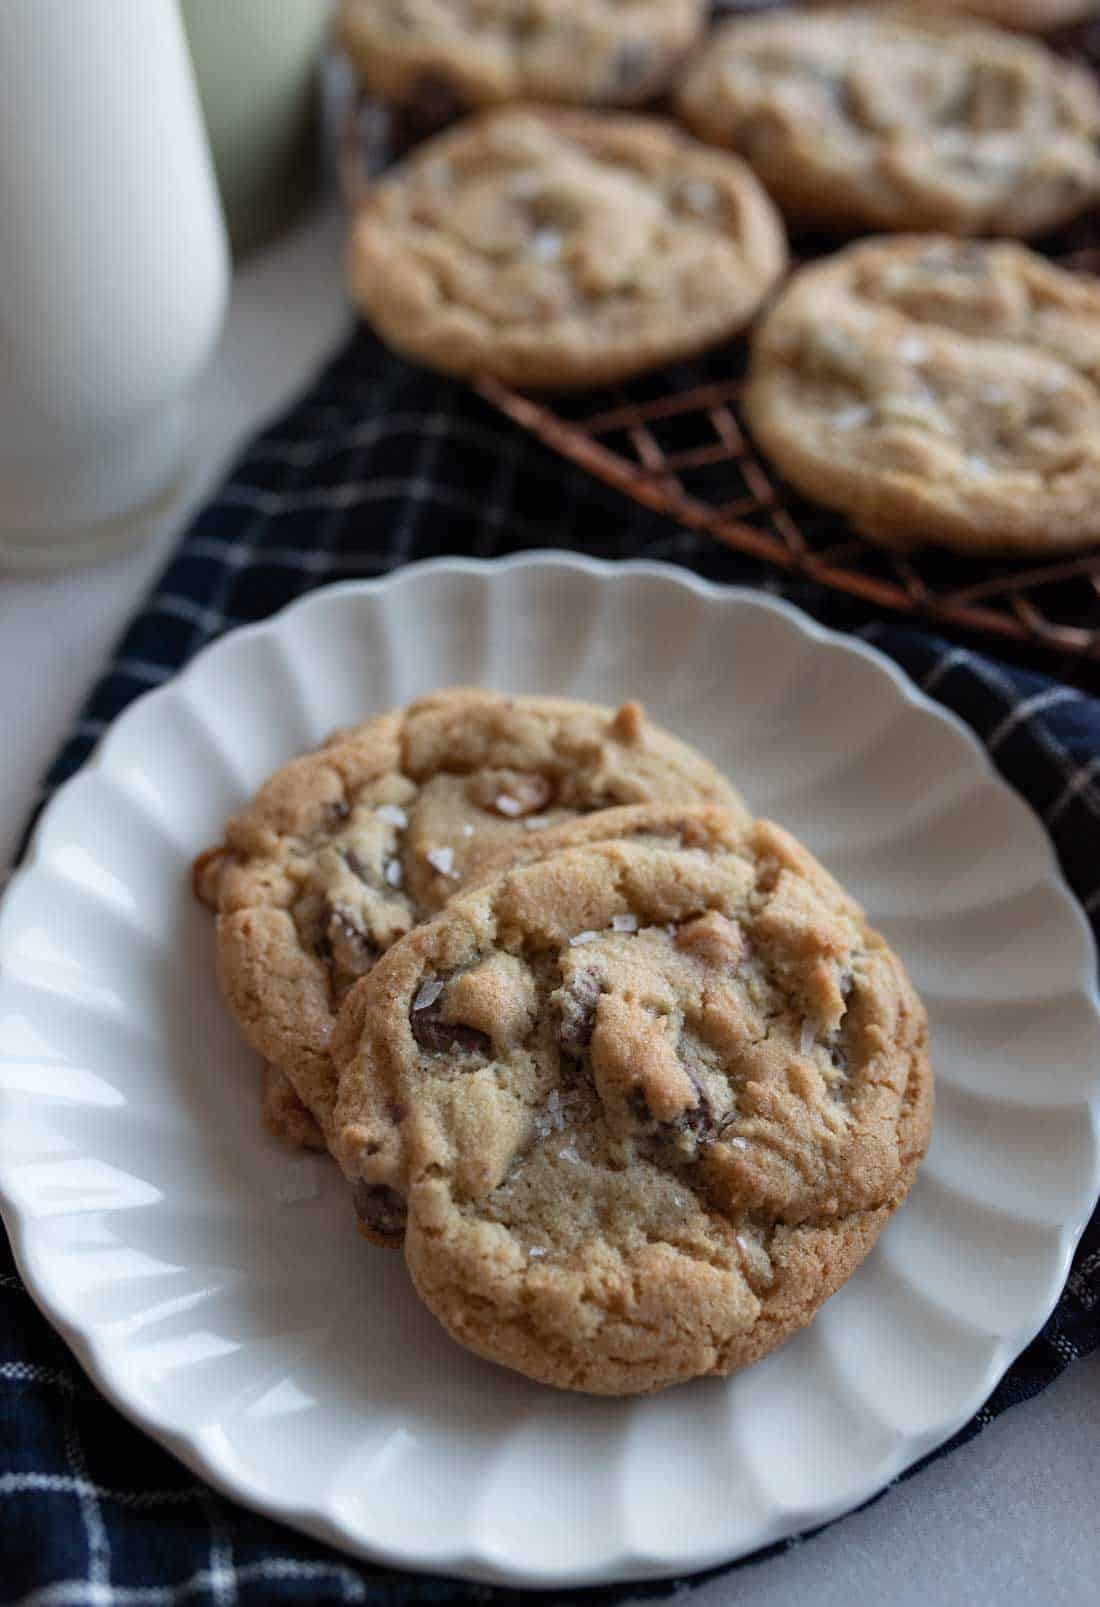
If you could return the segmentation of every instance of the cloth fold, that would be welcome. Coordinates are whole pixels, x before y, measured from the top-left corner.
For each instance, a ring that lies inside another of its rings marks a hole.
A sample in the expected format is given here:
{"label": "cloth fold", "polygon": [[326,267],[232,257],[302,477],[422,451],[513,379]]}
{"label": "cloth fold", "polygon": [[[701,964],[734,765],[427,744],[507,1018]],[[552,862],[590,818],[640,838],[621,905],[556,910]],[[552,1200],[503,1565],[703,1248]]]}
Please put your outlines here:
{"label": "cloth fold", "polygon": [[[221,631],[265,617],[295,597],[331,580],[380,575],[411,560],[446,555],[487,557],[537,547],[676,562],[713,581],[759,586],[795,601],[821,621],[870,641],[977,734],[997,767],[1044,821],[1063,869],[1097,936],[1100,929],[1100,701],[1031,669],[1018,668],[787,576],[636,506],[532,441],[459,384],[408,367],[361,332],[330,363],[304,397],[247,448],[210,504],[198,515],[119,645],[46,779],[46,795],[80,769],[106,727],[135,697],[169,677]],[[171,1607],[175,1604],[369,1603],[561,1602],[563,1592],[521,1592],[409,1574],[361,1563],[242,1508],[206,1487],[101,1398],[31,1302],[5,1243],[0,1252],[0,1490],[7,1510],[0,1531],[0,1602],[44,1601],[67,1607]],[[970,1438],[1002,1411],[1044,1389],[1071,1361],[1100,1345],[1100,1212],[1084,1235],[1057,1310],[972,1421],[937,1456]],[[577,1600],[607,1603],[685,1593],[683,1580],[579,1591]]]}

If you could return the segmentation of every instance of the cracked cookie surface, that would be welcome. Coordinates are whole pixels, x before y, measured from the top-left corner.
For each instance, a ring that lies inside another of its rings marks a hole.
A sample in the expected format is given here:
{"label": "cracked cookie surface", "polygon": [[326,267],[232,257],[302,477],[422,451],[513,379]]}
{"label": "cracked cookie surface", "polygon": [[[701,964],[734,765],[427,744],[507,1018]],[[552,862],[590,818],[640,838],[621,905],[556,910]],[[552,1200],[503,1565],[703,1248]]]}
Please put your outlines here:
{"label": "cracked cookie surface", "polygon": [[729,821],[698,848],[610,843],[569,850],[464,895],[393,948],[353,996],[341,1024],[341,1083],[334,1148],[354,1187],[358,1209],[398,1232],[405,1201],[404,1253],[419,1294],[456,1339],[478,1353],[550,1384],[597,1393],[629,1394],[747,1365],[803,1325],[858,1264],[910,1187],[930,1134],[932,1092],[923,1009],[896,957],[825,871],[779,827]]}
{"label": "cracked cookie surface", "polygon": [[737,157],[706,147],[664,121],[607,113],[583,113],[524,107],[478,116],[426,143],[374,187],[355,217],[349,259],[351,292],[382,338],[406,356],[460,376],[490,375],[520,386],[558,388],[606,383],[691,353],[735,333],[751,318],[786,266],[786,245],[779,216],[751,171]]}
{"label": "cracked cookie surface", "polygon": [[469,108],[523,99],[610,105],[638,104],[663,88],[672,69],[701,32],[704,0],[341,0],[339,35],[367,89],[401,105],[426,101]]}
{"label": "cracked cookie surface", "polygon": [[935,542],[965,553],[1050,554],[1100,541],[1100,289],[1015,244],[962,242],[940,237],[900,237],[863,242],[796,273],[755,334],[744,406],[755,440],[784,476],[806,495],[847,514],[857,530],[886,546],[904,548]]}
{"label": "cracked cookie surface", "polygon": [[789,219],[800,226],[858,230],[940,230],[954,234],[1028,237],[1048,231],[1085,211],[1100,196],[1100,93],[1090,72],[1055,55],[1039,42],[1024,40],[957,15],[891,8],[791,13],[729,22],[708,42],[677,93],[680,113],[698,135],[743,155]]}
{"label": "cracked cookie surface", "polygon": [[218,976],[227,1002],[249,1042],[288,1079],[305,1108],[300,1117],[277,1075],[265,1072],[264,1113],[270,1127],[297,1142],[313,1142],[308,1116],[328,1135],[337,1081],[329,1052],[336,1015],[345,996],[388,947],[514,846],[523,855],[543,832],[552,847],[558,829],[584,815],[642,803],[741,805],[731,787],[703,757],[648,721],[636,702],[616,710],[565,699],[521,698],[459,688],[422,697],[403,710],[379,715],[282,768],[226,827],[223,844],[201,857],[196,868],[196,890],[215,911]]}

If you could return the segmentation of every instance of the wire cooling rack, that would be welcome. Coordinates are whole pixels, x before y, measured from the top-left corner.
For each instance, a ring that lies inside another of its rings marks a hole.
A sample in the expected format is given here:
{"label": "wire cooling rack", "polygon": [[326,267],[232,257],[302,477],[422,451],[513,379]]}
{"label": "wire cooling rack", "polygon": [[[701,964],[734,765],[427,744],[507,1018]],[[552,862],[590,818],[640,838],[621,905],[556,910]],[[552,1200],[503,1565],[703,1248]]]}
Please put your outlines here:
{"label": "wire cooling rack", "polygon": [[[636,502],[759,560],[880,608],[924,617],[947,629],[1005,639],[1038,651],[1041,660],[1057,655],[1062,676],[1100,689],[1100,548],[1048,562],[974,561],[933,548],[906,555],[888,552],[858,536],[844,518],[809,502],[785,483],[755,450],[740,411],[745,345],[742,340],[613,390],[564,398],[527,396],[486,377],[475,384],[483,398],[554,451]],[[341,125],[341,169],[345,196],[353,205],[379,166],[421,131],[363,97],[353,97]],[[1073,270],[1100,273],[1100,215],[1094,213],[1041,245],[1046,255]],[[1100,72],[1100,22],[1064,32],[1054,44]],[[834,248],[840,241],[796,241],[802,260]],[[721,11],[748,8],[720,4]]]}

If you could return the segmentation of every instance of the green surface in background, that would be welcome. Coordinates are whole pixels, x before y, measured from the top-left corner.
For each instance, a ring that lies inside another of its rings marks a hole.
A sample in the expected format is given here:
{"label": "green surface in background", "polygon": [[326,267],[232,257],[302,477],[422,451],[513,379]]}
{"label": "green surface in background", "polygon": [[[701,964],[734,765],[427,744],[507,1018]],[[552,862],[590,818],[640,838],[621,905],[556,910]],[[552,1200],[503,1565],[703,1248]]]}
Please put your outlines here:
{"label": "green surface in background", "polygon": [[238,254],[266,240],[290,223],[317,191],[321,172],[319,60],[330,14],[329,0],[180,0],[233,247]]}

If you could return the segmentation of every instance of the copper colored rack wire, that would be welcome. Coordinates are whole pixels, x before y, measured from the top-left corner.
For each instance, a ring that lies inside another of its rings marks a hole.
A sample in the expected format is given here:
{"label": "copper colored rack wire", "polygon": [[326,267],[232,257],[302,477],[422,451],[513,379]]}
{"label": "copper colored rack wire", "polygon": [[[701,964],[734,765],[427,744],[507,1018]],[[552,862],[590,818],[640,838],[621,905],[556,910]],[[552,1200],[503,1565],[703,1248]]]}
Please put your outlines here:
{"label": "copper colored rack wire", "polygon": [[[1044,562],[974,561],[933,548],[909,554],[892,553],[863,539],[839,516],[810,503],[783,482],[756,451],[741,418],[743,340],[612,391],[571,397],[537,397],[515,391],[486,376],[475,383],[480,396],[526,431],[600,481],[687,529],[706,533],[741,553],[879,608],[922,617],[950,630],[979,633],[1058,655],[1064,676],[1100,687],[1100,548]],[[383,127],[378,107],[359,97],[342,123],[341,164],[345,195],[353,205],[378,167],[381,148],[405,144],[409,131]],[[1065,267],[1100,273],[1100,216],[1093,213],[1041,248]],[[1100,71],[1100,24],[1064,35],[1057,46]],[[799,242],[803,260],[839,242]]]}

